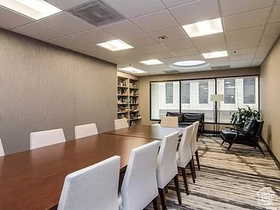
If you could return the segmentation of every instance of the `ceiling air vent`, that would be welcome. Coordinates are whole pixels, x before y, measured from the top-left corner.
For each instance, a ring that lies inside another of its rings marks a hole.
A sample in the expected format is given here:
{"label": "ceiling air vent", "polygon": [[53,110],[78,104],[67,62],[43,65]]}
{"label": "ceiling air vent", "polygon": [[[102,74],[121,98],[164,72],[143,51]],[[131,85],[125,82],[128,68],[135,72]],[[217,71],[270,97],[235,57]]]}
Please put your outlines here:
{"label": "ceiling air vent", "polygon": [[226,65],[222,66],[214,66],[210,68],[213,70],[219,70],[230,69],[231,66],[229,65]]}
{"label": "ceiling air vent", "polygon": [[168,70],[163,72],[170,74],[181,73],[179,71],[175,70]]}
{"label": "ceiling air vent", "polygon": [[93,0],[95,1],[88,2],[80,5],[76,7],[69,10],[70,13],[86,21],[91,24],[95,25],[96,26],[100,26],[116,22],[124,19],[124,17],[112,8],[103,2],[98,0]]}

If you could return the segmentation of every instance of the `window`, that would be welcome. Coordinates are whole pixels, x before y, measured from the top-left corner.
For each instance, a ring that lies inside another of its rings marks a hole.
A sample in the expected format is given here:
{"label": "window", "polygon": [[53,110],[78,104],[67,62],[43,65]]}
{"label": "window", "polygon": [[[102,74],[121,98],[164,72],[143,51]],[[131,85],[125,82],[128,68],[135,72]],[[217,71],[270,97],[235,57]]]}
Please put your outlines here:
{"label": "window", "polygon": [[200,82],[199,83],[199,104],[208,104],[208,81],[202,81]]}
{"label": "window", "polygon": [[[205,121],[208,122],[214,122],[215,118],[214,103],[211,103],[208,96],[213,95],[215,92],[215,80],[213,79],[206,79],[204,80],[197,80],[181,81],[181,112],[184,113],[204,113]],[[201,91],[202,88],[206,88],[206,90]],[[200,103],[202,99],[204,103]],[[185,102],[190,102],[188,103],[183,103]],[[184,93],[187,92],[187,94]]]}
{"label": "window", "polygon": [[190,83],[188,82],[183,81],[182,83],[181,81],[181,103],[184,104],[190,104]]}
{"label": "window", "polygon": [[256,82],[255,78],[244,78],[243,81],[243,96],[244,104],[255,104],[256,102],[256,96],[254,95],[256,95],[255,91],[256,92],[255,82]]}
{"label": "window", "polygon": [[259,107],[257,103],[258,99],[257,93],[258,89],[257,83],[259,78],[255,76],[249,77],[243,77],[225,78],[217,79],[217,94],[224,94],[224,100],[218,104],[217,117],[217,122],[222,123],[230,123],[232,114],[239,108],[246,107],[249,105],[252,109],[258,110]]}
{"label": "window", "polygon": [[[211,79],[198,79],[177,81],[159,82],[150,82],[151,104],[151,120],[158,120],[168,112],[195,113],[205,113],[205,122],[230,123],[232,113],[236,111],[240,106],[240,108],[249,106],[253,109],[259,110],[258,97],[259,99],[258,91],[258,76],[251,76],[247,77],[235,77]],[[216,102],[212,101],[212,96],[217,94],[224,96],[222,102]]]}
{"label": "window", "polygon": [[[160,120],[162,116],[166,116],[167,111],[168,112],[179,112],[179,85],[179,81],[175,81],[177,82],[151,82],[150,88],[152,89],[150,91],[151,95],[151,119],[156,120]],[[170,91],[170,97],[168,100],[168,93]]]}
{"label": "window", "polygon": [[235,104],[235,79],[224,79],[224,103],[227,104]]}
{"label": "window", "polygon": [[165,88],[166,92],[165,90],[166,98],[165,96],[166,100],[166,104],[173,104],[173,83],[167,83],[165,84]]}

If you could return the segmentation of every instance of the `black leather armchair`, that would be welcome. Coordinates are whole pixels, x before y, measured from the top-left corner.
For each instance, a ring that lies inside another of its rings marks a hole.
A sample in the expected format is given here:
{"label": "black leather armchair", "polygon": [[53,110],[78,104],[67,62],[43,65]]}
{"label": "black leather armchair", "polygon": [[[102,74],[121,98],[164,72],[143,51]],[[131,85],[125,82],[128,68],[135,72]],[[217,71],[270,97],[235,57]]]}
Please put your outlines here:
{"label": "black leather armchair", "polygon": [[261,121],[254,119],[249,119],[251,120],[247,120],[243,128],[239,129],[232,129],[228,128],[221,131],[220,135],[223,140],[222,145],[226,142],[229,143],[228,150],[230,150],[231,146],[234,144],[241,144],[249,146],[256,147],[264,154],[263,150],[262,149],[259,144],[259,140],[261,139],[261,135],[263,126],[263,121]]}

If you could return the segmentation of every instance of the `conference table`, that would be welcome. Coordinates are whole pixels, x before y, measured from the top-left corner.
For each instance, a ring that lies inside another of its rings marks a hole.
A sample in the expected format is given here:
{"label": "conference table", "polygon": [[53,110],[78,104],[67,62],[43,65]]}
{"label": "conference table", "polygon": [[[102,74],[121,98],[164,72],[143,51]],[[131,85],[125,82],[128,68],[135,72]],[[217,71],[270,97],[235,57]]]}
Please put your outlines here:
{"label": "conference table", "polygon": [[126,129],[121,129],[117,131],[111,131],[93,136],[52,145],[41,148],[0,157],[0,210],[35,210],[50,209],[58,204],[65,177],[68,174],[88,166],[92,165],[115,155],[119,155],[121,158],[120,170],[123,171],[127,165],[129,157],[130,151],[140,146],[155,140],[161,140],[164,136],[172,133],[176,131],[181,131],[181,129],[176,129],[162,128],[155,126],[137,126]]}

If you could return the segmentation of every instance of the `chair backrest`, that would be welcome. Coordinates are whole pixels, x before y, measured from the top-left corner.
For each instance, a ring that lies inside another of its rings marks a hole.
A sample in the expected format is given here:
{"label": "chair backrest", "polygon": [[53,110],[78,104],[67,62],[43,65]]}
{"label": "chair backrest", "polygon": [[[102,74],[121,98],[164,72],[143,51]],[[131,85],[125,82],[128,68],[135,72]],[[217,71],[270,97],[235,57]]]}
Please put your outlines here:
{"label": "chair backrest", "polygon": [[91,124],[86,124],[75,126],[75,139],[83,138],[86,137],[94,135],[97,135],[98,133],[97,127],[95,123],[89,123]]}
{"label": "chair backrest", "polygon": [[178,127],[178,117],[164,116],[166,117],[162,117],[161,119],[161,123],[159,124],[163,127]]}
{"label": "chair backrest", "polygon": [[199,125],[199,121],[197,121],[193,123],[194,129],[193,127],[192,141],[191,145],[192,149],[192,153],[196,152],[196,151],[198,148],[197,142],[198,140],[198,133]]}
{"label": "chair backrest", "polygon": [[120,156],[115,156],[108,159],[93,165],[70,174],[66,176],[64,184],[58,206],[57,210],[119,210],[118,197],[118,189],[120,166]]}
{"label": "chair backrest", "polygon": [[158,190],[156,176],[157,160],[157,156],[160,144],[160,141],[155,141],[148,144],[139,147],[131,151],[128,164],[122,185],[121,193],[122,201],[122,210],[143,210],[158,194]]}
{"label": "chair backrest", "polygon": [[30,133],[30,149],[34,149],[50,145],[60,143],[65,141],[65,138],[64,133],[62,128],[58,129],[56,129],[43,131],[33,132]]}
{"label": "chair backrest", "polygon": [[194,125],[191,125],[185,128],[182,136],[181,141],[179,145],[178,153],[179,157],[178,161],[182,164],[180,165],[184,165],[184,166],[189,163],[189,162],[192,158],[192,141],[193,137]]}
{"label": "chair backrest", "polygon": [[176,155],[176,151],[178,143],[178,138],[179,132],[175,132],[165,137],[161,143],[160,150],[158,155],[157,164],[158,162],[157,171],[157,177],[158,187],[162,189],[173,179],[178,172],[177,168]]}
{"label": "chair backrest", "polygon": [[1,137],[0,139],[0,157],[5,155],[5,154],[2,142]]}
{"label": "chair backrest", "polygon": [[121,129],[124,128],[128,128],[129,126],[126,118],[122,118],[124,119],[116,119],[114,122],[115,130]]}

